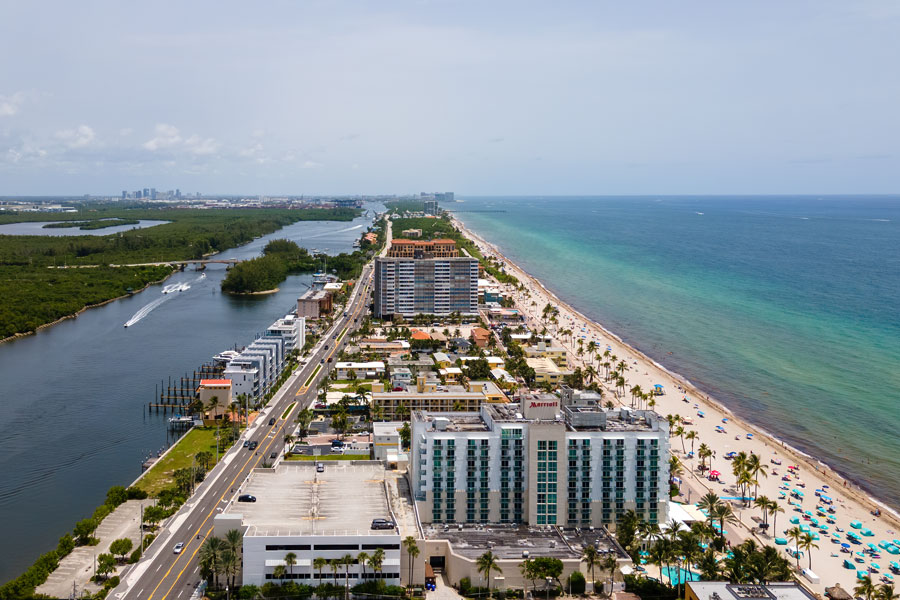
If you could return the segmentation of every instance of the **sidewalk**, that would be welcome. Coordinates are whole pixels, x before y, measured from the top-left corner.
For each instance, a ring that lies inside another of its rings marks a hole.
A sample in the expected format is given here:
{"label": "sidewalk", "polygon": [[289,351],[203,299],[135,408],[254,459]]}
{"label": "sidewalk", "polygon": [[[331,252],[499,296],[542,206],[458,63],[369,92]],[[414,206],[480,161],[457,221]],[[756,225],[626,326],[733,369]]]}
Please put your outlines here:
{"label": "sidewalk", "polygon": [[[62,560],[57,568],[42,585],[35,589],[36,593],[58,598],[68,598],[72,592],[74,581],[79,593],[84,589],[94,594],[101,587],[89,581],[93,575],[95,557],[108,551],[112,541],[122,538],[130,538],[135,549],[139,546],[141,505],[149,506],[155,501],[149,500],[129,500],[118,507],[103,520],[93,535],[101,540],[97,546],[80,546]],[[120,565],[112,576],[121,572],[128,565]]]}

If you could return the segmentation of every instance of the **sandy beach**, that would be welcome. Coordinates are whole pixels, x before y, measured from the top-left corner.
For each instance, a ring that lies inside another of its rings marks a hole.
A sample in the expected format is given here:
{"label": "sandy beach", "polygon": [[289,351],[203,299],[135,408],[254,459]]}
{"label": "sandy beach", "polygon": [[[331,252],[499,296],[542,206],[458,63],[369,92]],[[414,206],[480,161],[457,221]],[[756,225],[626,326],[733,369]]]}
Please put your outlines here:
{"label": "sandy beach", "polygon": [[[767,465],[768,475],[760,477],[758,494],[777,501],[784,512],[777,515],[774,531],[763,533],[757,526],[761,511],[733,500],[734,511],[740,518],[740,527],[730,527],[733,541],[753,537],[760,543],[770,545],[788,529],[795,526],[792,517],[819,535],[818,548],[812,550],[812,570],[821,580],[817,584],[798,576],[812,590],[824,596],[824,588],[838,583],[851,593],[857,581],[857,570],[868,570],[876,584],[891,571],[890,562],[900,563],[900,557],[877,547],[880,556],[865,555],[863,563],[853,561],[871,543],[900,541],[900,516],[889,507],[873,498],[822,463],[783,443],[772,435],[733,415],[727,408],[680,376],[667,370],[561,300],[540,282],[509,260],[494,246],[454,219],[455,226],[477,244],[482,253],[504,262],[507,270],[525,286],[525,291],[511,291],[518,307],[526,317],[529,327],[540,330],[544,325],[552,335],[561,329],[572,329],[572,339],[555,338],[569,351],[569,367],[593,365],[603,375],[596,358],[577,355],[577,339],[583,339],[584,348],[593,340],[600,355],[607,349],[626,364],[626,391],[638,384],[645,393],[658,384],[664,386],[665,395],[655,396],[655,410],[662,415],[676,415],[689,420],[683,424],[685,431],[697,431],[694,451],[704,442],[715,454],[711,461],[711,468],[721,472],[723,483],[708,480],[697,468],[700,460],[686,456],[691,452],[691,441],[672,438],[672,451],[682,460],[684,467],[681,501],[697,501],[702,494],[711,491],[726,499],[738,497],[730,462],[724,456],[729,452],[753,452]],[[614,389],[603,382],[605,398],[626,405],[631,405],[631,394],[627,392],[617,398]],[[548,302],[559,310],[555,326],[541,320],[541,311]],[[819,496],[830,497],[835,514],[816,513]],[[852,531],[860,536],[861,544],[850,543],[846,533]],[[800,561],[801,568],[809,568],[810,556],[803,556]],[[851,553],[842,552],[841,543],[849,543]],[[799,467],[792,476],[787,470],[791,465]],[[854,568],[844,568],[844,559],[850,560]],[[860,521],[860,528],[850,527],[852,521]],[[783,552],[791,544],[776,546]],[[791,498],[796,490],[803,498]],[[828,516],[835,522],[830,524],[825,521]],[[870,529],[870,536],[859,533]],[[880,509],[881,516],[871,514]]]}

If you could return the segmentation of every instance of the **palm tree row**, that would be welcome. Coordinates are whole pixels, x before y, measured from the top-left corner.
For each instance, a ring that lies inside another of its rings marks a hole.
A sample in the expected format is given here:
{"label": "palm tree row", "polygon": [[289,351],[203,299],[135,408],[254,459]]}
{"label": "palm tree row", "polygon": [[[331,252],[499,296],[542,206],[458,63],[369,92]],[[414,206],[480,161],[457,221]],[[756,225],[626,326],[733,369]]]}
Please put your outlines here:
{"label": "palm tree row", "polygon": [[866,600],[896,600],[900,595],[895,593],[893,584],[888,583],[880,585],[876,585],[872,580],[870,576],[866,575],[854,589],[854,595],[858,598],[863,598]]}
{"label": "palm tree row", "polygon": [[208,537],[199,550],[199,558],[201,569],[207,578],[212,577],[212,588],[218,588],[218,575],[226,577],[229,582],[230,587],[234,588],[234,580],[240,569],[240,557],[243,534],[238,530],[234,529],[227,532],[224,539],[216,537]]}

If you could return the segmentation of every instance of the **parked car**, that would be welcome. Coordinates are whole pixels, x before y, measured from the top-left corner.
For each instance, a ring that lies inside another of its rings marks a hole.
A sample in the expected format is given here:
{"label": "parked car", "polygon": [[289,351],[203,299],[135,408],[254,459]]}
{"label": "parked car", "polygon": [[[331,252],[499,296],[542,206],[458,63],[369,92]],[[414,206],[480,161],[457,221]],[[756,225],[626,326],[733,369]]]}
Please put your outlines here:
{"label": "parked car", "polygon": [[344,449],[343,447],[333,446],[330,451],[331,453],[342,454],[344,453]]}
{"label": "parked car", "polygon": [[183,549],[185,544],[183,542],[179,542],[173,547],[174,554],[179,554],[181,553]]}
{"label": "parked car", "polygon": [[376,530],[383,530],[394,529],[395,526],[392,520],[385,519],[381,518],[377,518],[372,521],[371,525],[371,529]]}
{"label": "parked car", "polygon": [[325,471],[325,468],[323,463],[320,462],[316,464],[316,471],[319,473],[321,473]]}
{"label": "parked car", "polygon": [[277,457],[277,453],[278,452],[275,451],[271,452],[269,458],[272,459],[276,459]]}
{"label": "parked car", "polygon": [[238,497],[238,502],[256,502],[257,500],[255,496],[248,494],[243,494]]}

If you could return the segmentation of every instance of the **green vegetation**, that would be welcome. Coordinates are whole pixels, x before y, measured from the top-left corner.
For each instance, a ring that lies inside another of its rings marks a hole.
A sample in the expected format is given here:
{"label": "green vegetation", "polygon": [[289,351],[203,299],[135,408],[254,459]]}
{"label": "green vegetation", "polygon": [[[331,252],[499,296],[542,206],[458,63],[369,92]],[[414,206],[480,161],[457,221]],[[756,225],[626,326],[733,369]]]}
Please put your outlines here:
{"label": "green vegetation", "polygon": [[[318,257],[310,255],[305,248],[301,248],[294,242],[287,240],[273,240],[265,247],[263,256],[240,263],[231,269],[221,285],[223,291],[236,294],[256,293],[275,289],[289,274],[308,273],[320,268],[321,262]],[[334,270],[341,279],[353,278],[358,276],[367,259],[367,253],[361,250],[350,254],[343,253],[327,259],[329,268]]]}
{"label": "green vegetation", "polygon": [[296,402],[292,402],[283,413],[281,417],[281,419],[285,419],[288,415],[293,409],[296,406]]}
{"label": "green vegetation", "polygon": [[[44,583],[49,575],[58,567],[59,561],[73,551],[76,546],[76,539],[69,532],[60,538],[56,548],[40,556],[23,574],[0,587],[0,600],[15,600],[34,597],[34,589]],[[128,499],[141,499],[146,498],[146,494],[139,490],[115,486],[108,491],[105,503],[96,509],[92,517],[79,522],[76,528],[88,532],[87,539],[88,545],[93,540],[90,536],[103,518]]]}
{"label": "green vegetation", "polygon": [[138,291],[150,283],[162,280],[172,272],[171,267],[164,266],[81,269],[55,269],[0,265],[0,338],[36,330],[40,326],[76,313],[86,307],[102,303],[110,299],[126,295],[129,288]]}
{"label": "green vegetation", "polygon": [[[268,210],[199,210],[91,207],[71,215],[0,214],[0,224],[31,221],[63,220],[75,223],[111,218],[126,220],[165,220],[167,224],[103,236],[0,236],[0,338],[33,331],[39,326],[76,313],[83,308],[126,294],[128,289],[138,290],[150,282],[162,279],[172,271],[169,267],[108,267],[116,265],[195,259],[238,246],[300,220],[352,220],[359,212],[353,209]],[[98,266],[90,269],[55,269],[49,267],[79,265]],[[340,269],[340,260],[330,266]]]}
{"label": "green vegetation", "polygon": [[519,280],[506,272],[501,264],[490,258],[483,256],[473,241],[463,236],[461,232],[453,226],[447,217],[435,218],[419,217],[415,218],[392,218],[392,231],[395,237],[402,237],[401,232],[408,229],[422,229],[422,239],[447,238],[455,240],[459,248],[464,250],[471,256],[478,259],[483,268],[498,281],[502,283],[517,284]]}
{"label": "green vegetation", "polygon": [[[156,495],[168,486],[176,483],[175,472],[180,469],[190,468],[192,464],[197,464],[197,455],[203,452],[211,453],[209,468],[215,466],[216,438],[216,427],[195,427],[185,434],[167,454],[153,465],[134,486],[150,495]],[[227,439],[233,435],[232,427],[220,427],[219,454],[221,458],[234,440]]]}
{"label": "green vegetation", "polygon": [[387,211],[392,214],[402,214],[406,212],[424,212],[424,201],[420,200],[394,200],[385,203]]}
{"label": "green vegetation", "polygon": [[129,225],[137,225],[140,221],[137,219],[111,218],[110,219],[79,221],[65,221],[49,223],[42,227],[46,229],[63,228],[78,228],[81,230],[97,230],[105,228]]}

